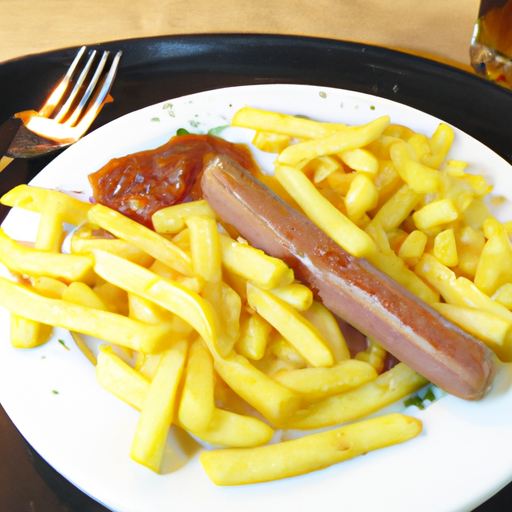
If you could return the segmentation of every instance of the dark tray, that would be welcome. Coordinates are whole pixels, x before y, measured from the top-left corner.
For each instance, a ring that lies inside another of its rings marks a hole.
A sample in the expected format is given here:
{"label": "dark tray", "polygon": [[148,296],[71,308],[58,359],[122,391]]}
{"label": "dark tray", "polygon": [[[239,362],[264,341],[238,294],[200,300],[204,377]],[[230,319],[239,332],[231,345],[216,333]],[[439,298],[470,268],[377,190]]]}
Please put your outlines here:
{"label": "dark tray", "polygon": [[[171,36],[110,42],[96,46],[114,51],[121,49],[123,53],[121,64],[112,92],[115,102],[105,106],[92,129],[134,110],[178,96],[228,86],[268,83],[300,83],[343,88],[376,95],[403,103],[433,115],[459,128],[476,138],[512,164],[512,93],[465,71],[427,59],[375,46],[325,39],[288,36],[227,34],[209,35]],[[50,510],[54,512],[106,512],[105,508],[74,487],[47,464],[23,438],[0,406],[0,510],[15,512]],[[12,60],[0,65],[0,123],[15,112],[40,107],[54,84],[65,72],[76,52],[76,47]],[[55,155],[36,160],[16,160],[0,174],[0,195],[19,183],[26,183],[42,169]],[[477,512],[507,512],[512,510],[512,483],[478,508]],[[0,220],[8,213],[5,208],[0,211]],[[425,482],[425,492],[435,492]]]}

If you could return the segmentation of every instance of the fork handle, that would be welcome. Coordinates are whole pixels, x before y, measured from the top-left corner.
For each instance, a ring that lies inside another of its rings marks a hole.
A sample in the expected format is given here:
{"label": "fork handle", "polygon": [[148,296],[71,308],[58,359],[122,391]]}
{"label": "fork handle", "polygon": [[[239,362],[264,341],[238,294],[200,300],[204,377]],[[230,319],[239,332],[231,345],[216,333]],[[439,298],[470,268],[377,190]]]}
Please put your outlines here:
{"label": "fork handle", "polygon": [[0,127],[0,158],[8,153],[10,146],[22,124],[21,119],[10,117]]}

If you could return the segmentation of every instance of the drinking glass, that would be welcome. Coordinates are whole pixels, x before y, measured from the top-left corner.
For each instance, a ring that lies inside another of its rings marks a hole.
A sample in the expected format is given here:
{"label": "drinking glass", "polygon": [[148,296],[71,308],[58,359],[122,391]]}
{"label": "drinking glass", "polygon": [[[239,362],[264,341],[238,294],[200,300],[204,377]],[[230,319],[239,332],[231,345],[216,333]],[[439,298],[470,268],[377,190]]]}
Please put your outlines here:
{"label": "drinking glass", "polygon": [[481,0],[480,8],[471,43],[470,52],[471,65],[477,73],[502,86],[512,89],[512,0]]}

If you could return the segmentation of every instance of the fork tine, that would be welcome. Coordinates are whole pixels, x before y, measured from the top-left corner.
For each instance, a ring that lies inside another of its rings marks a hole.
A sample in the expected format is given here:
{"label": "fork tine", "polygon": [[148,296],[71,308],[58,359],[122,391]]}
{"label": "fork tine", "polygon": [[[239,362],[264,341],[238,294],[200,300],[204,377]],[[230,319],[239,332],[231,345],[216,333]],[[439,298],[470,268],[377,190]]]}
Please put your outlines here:
{"label": "fork tine", "polygon": [[68,112],[71,106],[82,86],[93,64],[94,59],[96,55],[96,49],[90,52],[88,61],[80,74],[78,79],[73,89],[69,95],[66,101],[54,118],[54,121],[59,122],[63,119]]}
{"label": "fork tine", "polygon": [[40,115],[44,117],[49,117],[62,98],[70,83],[72,77],[83,55],[86,50],[86,46],[82,46],[75,57],[66,74],[58,84],[39,112]]}
{"label": "fork tine", "polygon": [[92,95],[101,76],[109,55],[111,53],[108,51],[104,51],[102,55],[101,59],[92,78],[89,83],[87,88],[77,107],[74,109],[73,113],[68,120],[64,123],[69,126],[73,126],[81,115],[84,108]]}
{"label": "fork tine", "polygon": [[109,71],[103,81],[101,88],[97,90],[92,103],[87,110],[84,116],[75,127],[80,134],[85,133],[96,117],[107,97],[114,81],[122,54],[119,50],[114,57]]}

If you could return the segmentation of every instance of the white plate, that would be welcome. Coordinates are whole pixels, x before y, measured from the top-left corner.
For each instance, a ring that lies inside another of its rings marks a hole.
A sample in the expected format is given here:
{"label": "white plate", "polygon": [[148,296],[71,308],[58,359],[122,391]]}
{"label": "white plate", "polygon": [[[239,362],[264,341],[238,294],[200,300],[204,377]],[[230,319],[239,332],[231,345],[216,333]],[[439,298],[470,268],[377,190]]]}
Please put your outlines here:
{"label": "white plate", "polygon": [[[48,463],[78,487],[108,507],[120,512],[198,511],[206,508],[211,511],[240,510],[251,512],[287,510],[368,512],[378,510],[398,512],[467,512],[484,501],[512,480],[512,371],[510,365],[503,366],[492,390],[483,401],[471,403],[446,395],[422,412],[411,406],[407,411],[423,420],[424,430],[419,437],[405,444],[385,449],[311,474],[272,483],[228,488],[216,487],[203,472],[194,443],[183,445],[178,430],[172,431],[166,474],[158,475],[130,460],[129,449],[139,414],[105,391],[96,383],[93,368],[75,346],[66,332],[58,330],[50,342],[39,348],[25,351],[13,349],[8,342],[9,314],[0,309],[0,329],[4,339],[0,346],[0,402],[19,430]],[[235,112],[244,105],[308,116],[320,120],[360,124],[388,113],[394,123],[403,124],[431,136],[440,120],[410,108],[384,99],[353,92],[313,86],[262,85],[223,89],[174,99],[127,115],[95,131],[64,152],[35,178],[33,185],[59,188],[89,196],[88,176],[112,158],[161,145],[183,127],[196,134],[228,123]],[[485,174],[495,187],[495,195],[512,196],[512,170],[506,162],[476,140],[456,129],[456,137],[450,157],[470,162],[469,171]],[[4,222],[5,231],[19,239],[34,238],[37,216],[14,210]],[[232,141],[251,141],[251,131],[230,128],[223,134]],[[502,220],[512,219],[511,203],[507,200],[495,213]],[[260,164],[271,169],[271,158],[262,158]],[[59,338],[65,340],[68,350],[59,343]]]}

